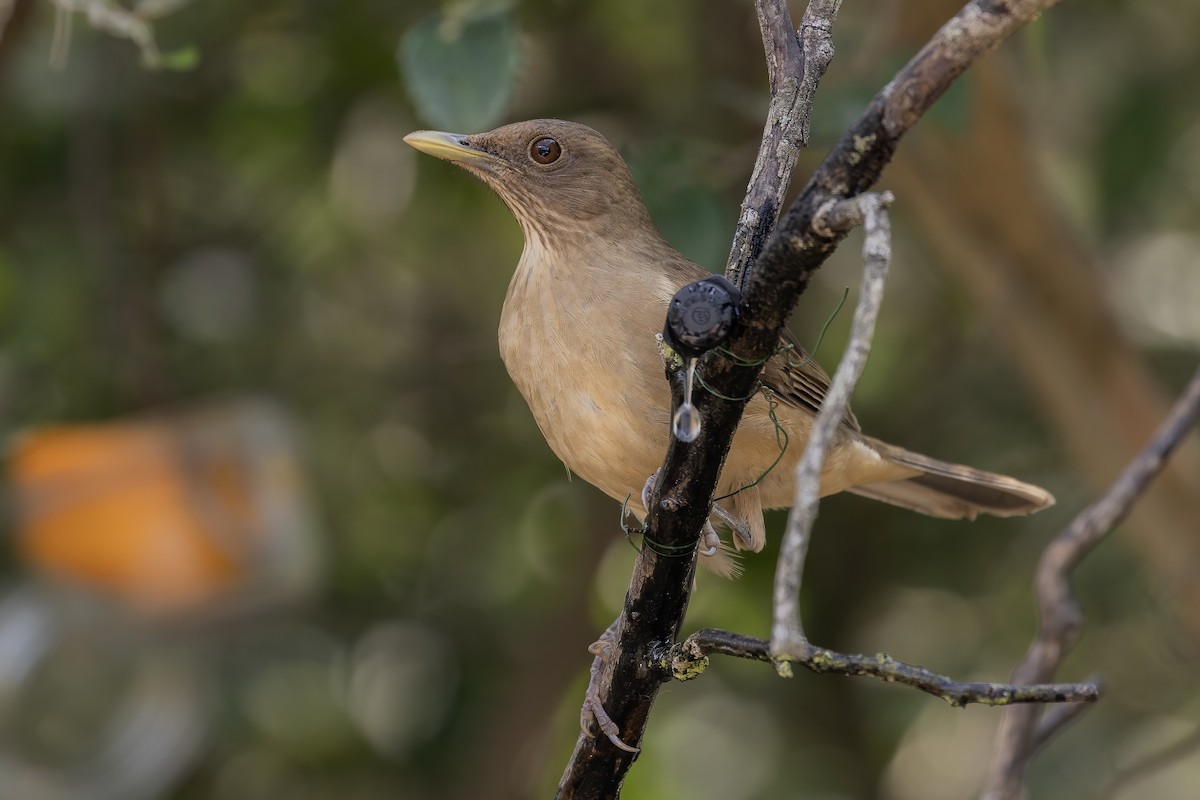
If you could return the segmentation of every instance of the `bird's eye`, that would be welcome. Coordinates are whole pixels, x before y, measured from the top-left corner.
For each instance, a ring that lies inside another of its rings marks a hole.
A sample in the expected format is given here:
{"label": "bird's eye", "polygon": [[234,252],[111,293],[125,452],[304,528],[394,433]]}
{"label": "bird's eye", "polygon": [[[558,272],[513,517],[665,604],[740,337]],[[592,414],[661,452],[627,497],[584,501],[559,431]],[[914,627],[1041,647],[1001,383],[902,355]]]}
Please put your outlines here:
{"label": "bird's eye", "polygon": [[562,149],[560,145],[554,138],[548,137],[543,137],[534,141],[530,147],[530,157],[536,162],[540,164],[550,164],[558,160],[562,153]]}

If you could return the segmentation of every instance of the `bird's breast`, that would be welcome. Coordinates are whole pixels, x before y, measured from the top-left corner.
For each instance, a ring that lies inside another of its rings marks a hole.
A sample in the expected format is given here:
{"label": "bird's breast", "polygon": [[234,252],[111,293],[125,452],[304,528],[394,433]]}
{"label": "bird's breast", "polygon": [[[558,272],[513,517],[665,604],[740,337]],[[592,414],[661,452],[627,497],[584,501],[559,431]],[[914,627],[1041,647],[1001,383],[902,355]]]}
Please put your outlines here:
{"label": "bird's breast", "polygon": [[611,287],[608,291],[586,278],[590,270],[561,271],[523,258],[510,286],[501,315],[499,335],[500,352],[507,369],[553,452],[576,474],[618,500],[640,491],[642,484],[660,463],[667,442],[670,400],[650,319],[661,325],[666,302],[650,301],[661,308],[645,309],[642,320],[628,314],[628,306]]}

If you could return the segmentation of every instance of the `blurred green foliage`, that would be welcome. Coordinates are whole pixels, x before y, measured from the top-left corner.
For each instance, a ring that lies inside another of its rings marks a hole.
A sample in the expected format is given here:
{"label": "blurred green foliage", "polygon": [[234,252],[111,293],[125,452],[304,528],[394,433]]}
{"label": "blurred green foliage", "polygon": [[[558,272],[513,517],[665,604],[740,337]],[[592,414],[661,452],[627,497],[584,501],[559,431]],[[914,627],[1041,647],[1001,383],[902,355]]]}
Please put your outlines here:
{"label": "blurred green foliage", "polygon": [[428,17],[408,31],[401,39],[398,56],[405,83],[422,117],[453,131],[478,131],[496,126],[507,108],[514,89],[520,62],[520,44],[516,23],[505,3],[479,9],[479,3],[464,3]]}
{"label": "blurred green foliage", "polygon": [[[0,52],[0,433],[58,421],[105,419],[216,395],[261,391],[282,401],[298,424],[326,553],[323,589],[310,603],[229,631],[206,629],[193,638],[216,685],[213,736],[167,796],[177,799],[549,797],[574,740],[590,643],[618,612],[634,554],[620,536],[615,507],[555,462],[496,356],[495,325],[521,237],[503,205],[467,175],[406,149],[400,137],[418,127],[476,128],[538,115],[577,119],[600,128],[626,153],[653,215],[675,246],[710,269],[720,269],[760,134],[767,92],[758,35],[749,3],[523,0],[506,7],[364,0],[236,3],[196,0],[155,23],[163,51],[201,55],[186,72],[144,71],[134,46],[78,24],[65,71],[47,66],[53,15],[39,2]],[[964,524],[932,520],[846,496],[824,503],[803,601],[812,638],[831,647],[884,652],[965,678],[1002,680],[1025,646],[1034,620],[1028,577],[1043,543],[1088,497],[1029,396],[999,359],[994,333],[935,265],[919,232],[908,227],[900,198],[894,280],[856,411],[878,437],[1047,485],[1060,505],[1037,518]],[[623,796],[631,800],[670,797],[957,798],[971,795],[990,750],[995,711],[957,711],[894,687],[802,674],[783,682],[759,665],[716,661],[700,680],[665,689]],[[1063,4],[1039,35],[1036,70],[1017,52],[1007,55],[1065,204],[1097,251],[1113,249],[1149,220],[1200,208],[1195,87],[1200,55],[1174,15],[1200,23],[1189,2],[1127,2]],[[1034,797],[1093,797],[1130,760],[1200,721],[1194,644],[1183,642],[1137,559],[1114,539],[1085,564],[1078,577],[1090,631],[1062,676],[1104,673],[1111,696],[1036,762]],[[839,52],[820,95],[807,170],[913,47],[889,36],[906,3],[847,4],[835,33]],[[765,635],[780,514],[774,515],[768,552],[746,559],[746,576],[732,584],[701,575],[687,624]],[[858,269],[852,240],[804,297],[794,327],[810,343]],[[970,80],[945,97],[916,135],[956,135],[972,113]],[[1195,760],[1162,776],[1156,797],[1183,797],[1197,779]],[[840,315],[821,353],[830,366],[843,343],[849,314]],[[1171,353],[1195,352],[1196,343],[1151,339],[1172,374]],[[25,578],[11,554],[3,555],[10,586]]]}

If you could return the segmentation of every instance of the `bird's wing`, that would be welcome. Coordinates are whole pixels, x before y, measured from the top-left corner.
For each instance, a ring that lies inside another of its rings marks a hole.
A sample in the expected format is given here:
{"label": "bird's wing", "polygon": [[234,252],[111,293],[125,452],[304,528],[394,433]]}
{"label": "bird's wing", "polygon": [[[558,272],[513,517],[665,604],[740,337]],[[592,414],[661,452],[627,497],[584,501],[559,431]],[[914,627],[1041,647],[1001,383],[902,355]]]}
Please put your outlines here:
{"label": "bird's wing", "polygon": [[[785,328],[781,334],[781,350],[766,363],[761,374],[761,381],[774,392],[779,401],[786,405],[806,410],[814,414],[819,410],[829,389],[830,379],[817,362],[800,346],[791,332]],[[860,425],[848,407],[841,422],[853,431],[860,432]]]}

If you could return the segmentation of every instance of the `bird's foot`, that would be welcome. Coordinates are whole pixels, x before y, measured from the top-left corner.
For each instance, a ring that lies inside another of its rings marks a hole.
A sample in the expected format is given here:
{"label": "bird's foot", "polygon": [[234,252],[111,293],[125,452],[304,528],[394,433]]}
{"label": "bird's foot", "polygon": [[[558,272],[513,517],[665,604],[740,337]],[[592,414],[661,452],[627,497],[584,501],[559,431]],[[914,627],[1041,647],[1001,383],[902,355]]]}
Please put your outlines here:
{"label": "bird's foot", "polygon": [[595,656],[590,672],[589,682],[580,714],[580,724],[582,733],[589,738],[595,738],[591,728],[593,720],[610,742],[617,748],[630,753],[639,753],[639,748],[629,746],[620,737],[620,729],[604,709],[599,694],[600,671],[604,663],[610,658],[617,624],[615,621],[601,636],[599,640],[588,647],[588,651]]}
{"label": "bird's foot", "polygon": [[712,509],[712,515],[718,518],[720,522],[730,528],[741,549],[752,549],[753,537],[749,527],[742,519],[734,515],[718,503],[714,503]]}

